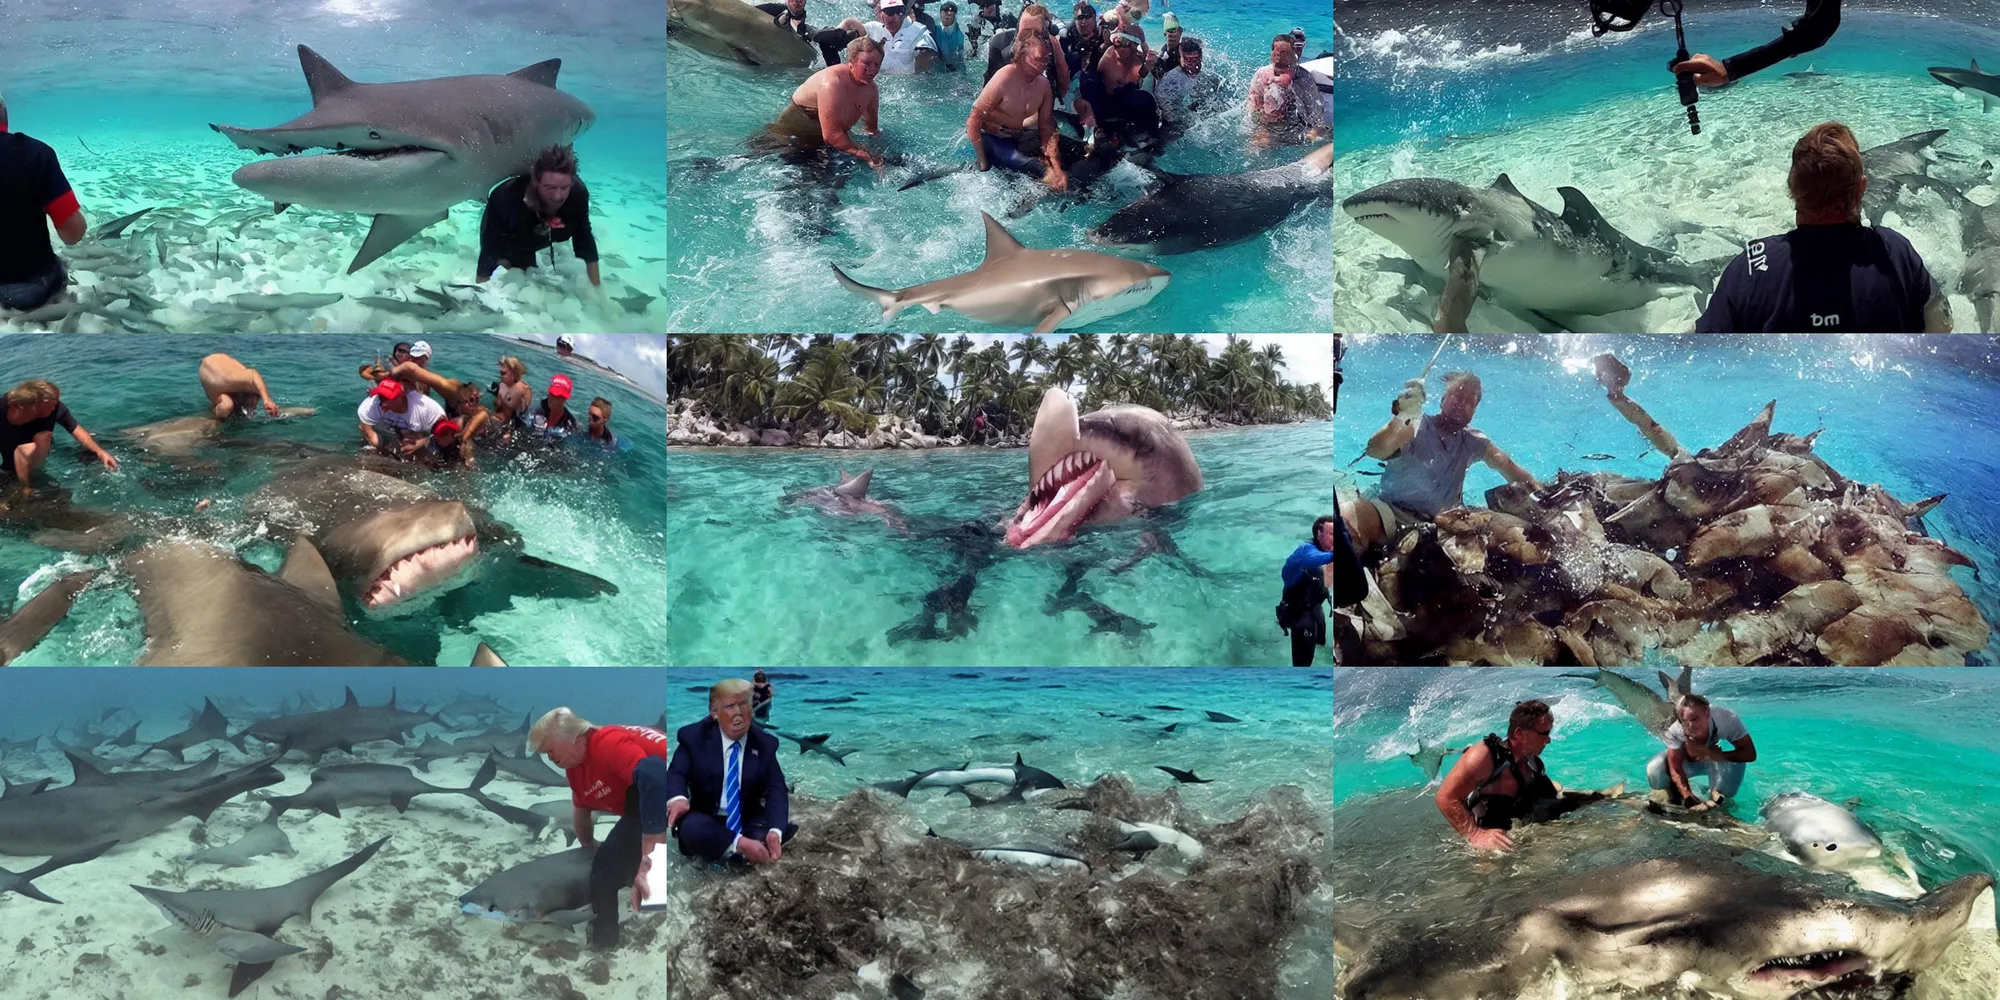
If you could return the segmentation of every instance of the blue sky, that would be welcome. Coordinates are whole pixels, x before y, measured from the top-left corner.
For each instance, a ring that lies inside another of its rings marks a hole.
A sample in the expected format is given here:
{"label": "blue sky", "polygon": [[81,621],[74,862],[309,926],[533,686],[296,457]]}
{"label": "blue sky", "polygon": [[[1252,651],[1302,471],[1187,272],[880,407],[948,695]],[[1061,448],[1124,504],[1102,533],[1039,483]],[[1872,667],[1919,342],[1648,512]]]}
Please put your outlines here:
{"label": "blue sky", "polygon": [[[665,334],[573,334],[577,351],[630,378],[655,398],[664,399],[666,390],[665,373]],[[559,333],[506,335],[547,344],[553,346]]]}

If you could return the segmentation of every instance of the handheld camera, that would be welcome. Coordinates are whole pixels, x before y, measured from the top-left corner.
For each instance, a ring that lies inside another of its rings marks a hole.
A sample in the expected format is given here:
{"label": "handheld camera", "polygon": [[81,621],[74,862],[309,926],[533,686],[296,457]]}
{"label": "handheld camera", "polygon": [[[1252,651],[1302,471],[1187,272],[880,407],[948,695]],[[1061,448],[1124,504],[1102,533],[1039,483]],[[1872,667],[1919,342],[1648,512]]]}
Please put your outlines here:
{"label": "handheld camera", "polygon": [[[1637,27],[1644,17],[1655,5],[1655,0],[1590,0],[1593,35],[1600,37],[1606,33],[1630,31]],[[1690,74],[1675,74],[1679,99],[1686,112],[1690,134],[1699,136],[1701,129],[1697,105],[1699,98],[1697,86]],[[1660,12],[1674,19],[1678,47],[1676,55],[1669,63],[1669,69],[1691,57],[1686,44],[1682,18],[1683,0],[1656,0]]]}

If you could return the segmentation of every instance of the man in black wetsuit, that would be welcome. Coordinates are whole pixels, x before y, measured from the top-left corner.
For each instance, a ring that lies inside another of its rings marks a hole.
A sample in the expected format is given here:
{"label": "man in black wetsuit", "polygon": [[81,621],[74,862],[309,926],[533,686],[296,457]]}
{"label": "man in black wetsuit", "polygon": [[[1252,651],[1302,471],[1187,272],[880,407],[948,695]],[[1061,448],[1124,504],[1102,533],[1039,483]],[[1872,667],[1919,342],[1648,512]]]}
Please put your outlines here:
{"label": "man in black wetsuit", "polygon": [[47,380],[31,379],[5,393],[5,414],[0,422],[0,481],[11,475],[22,489],[32,487],[33,473],[42,466],[52,452],[54,427],[63,427],[108,470],[118,471],[118,460],[101,447],[77,421],[60,399],[59,389]]}
{"label": "man in black wetsuit", "polygon": [[1840,24],[1840,0],[1806,0],[1806,13],[1782,32],[1780,37],[1774,41],[1720,61],[1706,54],[1696,54],[1672,67],[1673,72],[1691,74],[1698,85],[1709,87],[1723,86],[1782,61],[1819,48],[1833,36]]}
{"label": "man in black wetsuit", "polygon": [[774,2],[759,3],[755,5],[757,9],[771,15],[775,24],[793,31],[808,42],[812,42],[816,31],[806,23],[806,0],[786,0],[782,3]]}
{"label": "man in black wetsuit", "polygon": [[66,245],[76,245],[86,234],[86,220],[53,149],[35,138],[8,131],[8,114],[4,98],[0,96],[0,309],[33,310],[43,305],[68,283],[66,270],[49,243],[44,216],[53,224]]}
{"label": "man in black wetsuit", "polygon": [[1883,226],[1866,227],[1861,224],[1861,201],[1869,183],[1855,136],[1842,124],[1828,123],[1813,127],[1794,147],[1788,186],[1796,206],[1796,229],[1747,243],[1745,252],[1728,263],[1694,331],[1700,333],[1793,332],[1865,333],[1947,333],[1952,329],[1948,302],[1919,255],[1904,236]]}
{"label": "man in black wetsuit", "polygon": [[1505,740],[1490,732],[1483,742],[1467,748],[1435,793],[1435,804],[1450,825],[1476,850],[1507,851],[1515,846],[1506,831],[1515,819],[1529,816],[1536,800],[1553,800],[1559,792],[1546,774],[1540,755],[1550,743],[1554,719],[1548,705],[1536,699],[1517,703],[1511,712]]}
{"label": "man in black wetsuit", "polygon": [[598,249],[590,226],[588,190],[577,174],[577,161],[570,146],[554,146],[542,151],[528,174],[506,180],[492,190],[482,215],[476,280],[484,284],[500,265],[519,269],[534,268],[536,254],[558,242],[573,241],[574,254],[586,263],[589,280],[593,286],[601,285]]}

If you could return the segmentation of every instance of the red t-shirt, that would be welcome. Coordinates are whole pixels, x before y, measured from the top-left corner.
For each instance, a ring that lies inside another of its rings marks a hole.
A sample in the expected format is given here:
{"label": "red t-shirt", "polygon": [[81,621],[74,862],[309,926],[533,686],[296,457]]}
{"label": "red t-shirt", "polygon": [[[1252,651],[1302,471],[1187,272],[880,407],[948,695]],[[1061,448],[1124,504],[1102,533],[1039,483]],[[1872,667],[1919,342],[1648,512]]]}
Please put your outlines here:
{"label": "red t-shirt", "polygon": [[576,806],[622,814],[634,767],[646,756],[667,758],[667,737],[651,727],[616,725],[594,727],[587,735],[587,749],[584,762],[566,772]]}

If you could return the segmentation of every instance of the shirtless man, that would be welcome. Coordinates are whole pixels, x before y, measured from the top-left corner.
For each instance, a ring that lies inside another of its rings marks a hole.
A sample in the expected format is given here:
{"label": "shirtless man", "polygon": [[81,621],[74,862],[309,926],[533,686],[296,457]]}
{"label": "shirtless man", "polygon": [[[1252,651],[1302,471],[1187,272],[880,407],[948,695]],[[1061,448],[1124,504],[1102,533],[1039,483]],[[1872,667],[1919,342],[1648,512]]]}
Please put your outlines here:
{"label": "shirtless man", "polygon": [[315,411],[311,408],[298,407],[281,409],[271,398],[260,374],[225,353],[207,355],[201,362],[198,375],[216,421],[226,420],[235,415],[247,416],[260,401],[268,416],[312,415]]}
{"label": "shirtless man", "polygon": [[[1053,90],[1044,72],[1052,55],[1045,35],[1037,32],[1017,36],[1014,61],[997,72],[980,93],[967,120],[966,131],[982,173],[997,165],[1039,178],[1053,191],[1064,191],[1068,180],[1060,161],[1058,138],[1053,119]],[[1036,131],[1042,153],[1040,160],[1020,148],[1032,129]]]}
{"label": "shirtless man", "polygon": [[878,136],[879,93],[875,82],[884,58],[881,44],[863,35],[846,45],[846,61],[818,71],[795,90],[785,110],[767,129],[769,139],[754,145],[800,152],[814,152],[828,148],[849,154],[879,170],[883,165],[882,157],[857,144],[847,132],[862,119],[870,137]]}
{"label": "shirtless man", "polygon": [[533,402],[533,392],[524,382],[526,371],[524,363],[518,358],[510,356],[500,359],[499,366],[501,378],[495,393],[494,423],[503,439],[511,436],[512,429],[523,422]]}

